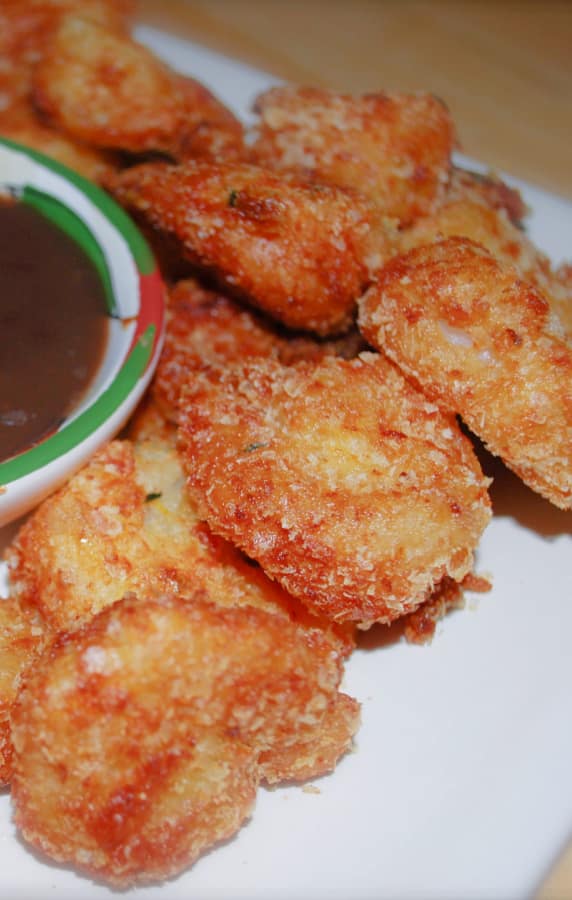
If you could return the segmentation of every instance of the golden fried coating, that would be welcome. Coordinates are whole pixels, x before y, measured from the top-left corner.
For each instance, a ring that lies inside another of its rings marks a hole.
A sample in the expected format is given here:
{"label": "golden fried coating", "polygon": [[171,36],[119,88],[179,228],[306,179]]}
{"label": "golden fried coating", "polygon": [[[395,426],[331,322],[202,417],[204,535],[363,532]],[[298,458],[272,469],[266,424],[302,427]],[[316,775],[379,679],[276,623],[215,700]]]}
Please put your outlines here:
{"label": "golden fried coating", "polygon": [[530,282],[544,294],[552,309],[559,317],[565,330],[572,336],[572,286],[562,275],[562,269],[554,270],[548,258],[530,240],[520,225],[526,211],[518,193],[496,179],[478,177],[471,173],[456,169],[444,202],[432,215],[419,219],[412,227],[403,231],[398,242],[402,252],[448,237],[465,237],[482,245],[503,265],[514,266],[520,277]]}
{"label": "golden fried coating", "polygon": [[151,151],[169,152],[179,143],[185,120],[185,109],[179,89],[177,76],[148,50],[125,36],[79,16],[65,16],[51,37],[34,72],[34,101],[50,123],[76,139],[96,147],[119,149],[136,153]]}
{"label": "golden fried coating", "polygon": [[32,148],[62,163],[90,180],[101,183],[115,171],[118,165],[117,159],[110,153],[89,147],[74,140],[41,123],[34,115],[31,109],[23,105],[19,106],[14,105],[10,109],[0,113],[0,135]]}
{"label": "golden fried coating", "polygon": [[528,209],[519,190],[510,186],[493,172],[485,174],[454,166],[452,170],[450,180],[443,198],[443,204],[460,199],[469,200],[483,204],[488,207],[500,211],[506,215],[513,225],[522,227],[528,213]]}
{"label": "golden fried coating", "polygon": [[33,96],[35,104],[50,123],[76,139],[96,147],[120,150],[136,154],[160,151],[175,158],[193,156],[239,157],[244,152],[242,124],[205,86],[195,80],[175,73],[146,48],[116,30],[79,15],[64,16],[47,40],[33,74]]}
{"label": "golden fried coating", "polygon": [[177,160],[199,157],[229,161],[245,159],[248,154],[244,142],[244,127],[238,118],[200,82],[187,76],[179,76],[178,84],[185,110],[185,126],[180,147],[176,151]]}
{"label": "golden fried coating", "polygon": [[327,355],[337,355],[351,358],[367,347],[357,328],[339,338],[318,340],[309,336],[278,329],[275,323],[260,314],[221,294],[204,288],[193,279],[186,279],[177,283],[169,293],[165,342],[152,388],[152,393],[162,412],[171,422],[177,422],[179,397],[182,387],[190,376],[206,366],[219,365],[254,357],[272,357],[291,365],[303,359],[318,359]]}
{"label": "golden fried coating", "polygon": [[366,293],[360,305],[360,328],[371,343],[383,349],[422,390],[445,410],[458,413],[474,433],[528,484],[561,508],[572,508],[572,350],[558,318],[551,313],[549,303],[531,284],[520,280],[515,268],[501,264],[483,247],[466,239],[454,237],[413,250],[390,261],[379,274],[377,283]]}
{"label": "golden fried coating", "polygon": [[38,65],[52,32],[57,26],[65,12],[82,7],[82,15],[94,21],[99,21],[118,31],[122,28],[127,12],[127,4],[112,2],[74,2],[70,0],[59,2],[25,2],[6,0],[0,8],[0,135],[40,151],[95,181],[101,181],[118,163],[113,156],[59,132],[42,121],[33,108],[31,98],[34,68]]}
{"label": "golden fried coating", "polygon": [[40,649],[43,638],[43,629],[25,616],[16,600],[0,598],[0,787],[10,782],[12,773],[12,745],[10,737],[10,714],[16,695],[21,673]]}
{"label": "golden fried coating", "polygon": [[379,354],[364,353],[352,361],[330,358],[286,368],[272,359],[250,360],[222,371],[214,368],[197,374],[183,390],[180,408],[180,443],[189,475],[189,488],[211,528],[240,547],[310,609],[340,622],[388,622],[418,606],[445,574],[459,581],[471,568],[473,551],[490,515],[487,487],[468,439],[461,434],[453,417],[444,415],[406,382],[397,369]]}
{"label": "golden fried coating", "polygon": [[449,176],[451,154],[455,139],[452,121],[444,104],[430,94],[412,94],[382,93],[352,96],[312,87],[274,87],[256,99],[255,109],[260,117],[252,153],[255,161],[272,168],[302,172],[315,181],[357,189],[376,203],[386,215],[405,223],[431,211],[443,192]]}
{"label": "golden fried coating", "polygon": [[234,833],[252,809],[259,776],[258,755],[290,746],[317,728],[337,696],[341,670],[328,641],[314,633],[303,640],[294,624],[257,608],[229,609],[205,602],[199,596],[140,599],[130,596],[109,607],[76,632],[60,635],[28,673],[13,712],[14,770],[13,790],[14,818],[26,840],[56,860],[69,863],[119,886],[171,876],[193,863],[204,849]]}
{"label": "golden fried coating", "polygon": [[270,784],[286,781],[303,781],[320,776],[334,769],[342,754],[351,749],[353,738],[359,727],[360,717],[359,705],[354,699],[343,693],[338,693],[329,706],[319,726],[314,729],[315,734],[301,739],[289,745],[260,754],[259,763],[261,777]]}
{"label": "golden fried coating", "polygon": [[378,266],[387,253],[387,238],[369,204],[337,188],[311,185],[246,164],[219,164],[203,161],[190,161],[181,166],[141,165],[115,176],[110,185],[118,200],[150,225],[177,238],[188,261],[208,271],[231,291],[237,291],[287,327],[309,330],[322,335],[344,331],[352,322],[356,300],[370,280],[372,267]]}
{"label": "golden fried coating", "polygon": [[346,655],[353,645],[350,631],[339,629],[333,633],[327,623],[308,615],[300,605],[235,548],[212,533],[200,519],[184,488],[184,474],[173,442],[160,431],[152,438],[133,445],[130,441],[114,441],[102,450],[92,461],[32,514],[6,552],[12,592],[24,608],[37,615],[54,632],[73,628],[130,591],[151,595],[202,591],[203,595],[227,606],[257,606],[298,623],[302,629],[328,631],[336,651]]}

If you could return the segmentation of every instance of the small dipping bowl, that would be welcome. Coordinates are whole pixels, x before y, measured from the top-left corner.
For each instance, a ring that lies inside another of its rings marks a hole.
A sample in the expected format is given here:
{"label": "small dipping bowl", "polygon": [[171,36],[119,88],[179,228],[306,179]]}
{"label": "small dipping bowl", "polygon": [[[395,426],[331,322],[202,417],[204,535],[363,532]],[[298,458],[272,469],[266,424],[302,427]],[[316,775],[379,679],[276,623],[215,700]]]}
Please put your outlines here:
{"label": "small dipping bowl", "polygon": [[151,378],[159,357],[164,331],[164,290],[155,260],[145,240],[130,218],[103,190],[66,167],[26,147],[5,139],[0,139],[0,194],[31,205],[76,241],[94,264],[103,284],[109,320],[101,361],[83,396],[57,429],[30,448],[0,463],[0,527],[5,525],[27,512],[64,482],[122,428],[140,400]]}

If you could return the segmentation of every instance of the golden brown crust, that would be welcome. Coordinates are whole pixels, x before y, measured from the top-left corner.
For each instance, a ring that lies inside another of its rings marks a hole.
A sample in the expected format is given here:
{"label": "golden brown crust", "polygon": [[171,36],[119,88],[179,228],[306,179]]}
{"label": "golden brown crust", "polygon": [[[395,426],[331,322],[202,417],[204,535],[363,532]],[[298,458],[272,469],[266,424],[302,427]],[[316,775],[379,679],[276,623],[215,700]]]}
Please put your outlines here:
{"label": "golden brown crust", "polygon": [[19,604],[15,599],[0,599],[0,787],[10,782],[12,774],[12,746],[10,734],[10,717],[22,672],[39,651],[43,641],[43,629],[23,614]]}
{"label": "golden brown crust", "polygon": [[113,154],[84,145],[40,122],[29,107],[24,105],[14,105],[4,113],[0,112],[0,135],[37,150],[65,165],[92,181],[103,183],[118,166],[118,160]]}
{"label": "golden brown crust", "polygon": [[333,358],[287,368],[270,359],[251,360],[222,371],[213,369],[199,373],[188,385],[181,399],[180,437],[192,494],[213,530],[235,543],[312,610],[338,621],[388,622],[418,606],[444,574],[460,580],[471,568],[472,552],[490,515],[486,484],[469,443],[450,416],[444,416],[407,383],[393,365],[377,354],[363,354],[352,362]]}
{"label": "golden brown crust", "polygon": [[185,119],[185,108],[176,75],[148,50],[128,37],[79,16],[65,16],[46,44],[42,56],[34,71],[33,90],[34,102],[51,124],[78,140],[95,147],[118,149],[134,152],[161,151],[168,153],[179,145]]}
{"label": "golden brown crust", "polygon": [[402,252],[448,237],[465,237],[483,246],[503,265],[513,266],[521,278],[529,282],[542,292],[561,321],[563,328],[572,334],[572,288],[552,266],[549,259],[529,239],[520,224],[526,210],[518,194],[498,180],[482,178],[461,170],[456,170],[444,201],[433,214],[421,218],[410,228],[403,231],[398,242]]}
{"label": "golden brown crust", "polygon": [[169,877],[191,864],[204,849],[234,833],[251,809],[259,776],[256,760],[261,753],[288,746],[319,726],[336,694],[341,671],[328,642],[315,633],[302,641],[296,627],[261,609],[224,609],[195,597],[142,600],[130,596],[103,611],[80,630],[59,636],[27,675],[13,714],[15,819],[26,840],[50,856],[118,885]]}
{"label": "golden brown crust", "polygon": [[184,488],[184,475],[172,437],[166,436],[163,430],[134,445],[128,441],[114,441],[97,454],[92,461],[32,514],[6,552],[12,591],[24,609],[38,616],[54,632],[75,627],[132,590],[147,596],[168,592],[197,593],[227,606],[257,606],[297,623],[301,629],[327,631],[337,652],[346,655],[352,647],[352,633],[342,629],[332,631],[328,623],[315,618],[234,547],[212,533],[200,519]]}
{"label": "golden brown crust", "polygon": [[430,211],[442,194],[449,175],[451,153],[455,139],[452,121],[443,103],[429,94],[408,94],[382,93],[352,96],[313,87],[285,87],[272,88],[257,99],[255,107],[260,116],[252,152],[254,161],[272,168],[301,172],[317,181],[356,189],[375,202],[387,217],[394,217],[404,224]]}
{"label": "golden brown crust", "polygon": [[190,158],[207,158],[219,160],[237,161],[246,158],[248,153],[244,143],[244,127],[238,118],[210,91],[200,82],[187,76],[179,76],[178,83],[185,109],[185,123],[181,143],[176,152],[177,159],[181,161]]}
{"label": "golden brown crust", "polygon": [[154,228],[177,238],[188,261],[212,273],[232,292],[239,292],[260,308],[289,327],[310,330],[322,335],[348,329],[354,315],[356,300],[370,280],[372,270],[387,254],[386,238],[371,207],[365,201],[336,188],[314,186],[246,164],[217,164],[205,161],[189,161],[182,166],[142,165],[121,173],[109,183],[119,201]]}
{"label": "golden brown crust", "polygon": [[212,365],[224,366],[232,362],[255,357],[273,357],[287,364],[329,355],[338,355],[351,358],[367,347],[356,328],[339,338],[319,340],[308,335],[287,332],[278,328],[272,321],[234,300],[219,293],[206,289],[191,278],[177,283],[169,293],[165,342],[152,387],[153,396],[163,414],[172,422],[177,422],[180,392],[185,383],[195,372]]}
{"label": "golden brown crust", "polygon": [[453,238],[418,248],[391,260],[379,274],[378,281],[361,300],[360,327],[368,340],[385,351],[441,408],[460,414],[472,431],[529,485],[561,508],[572,508],[572,351],[558,319],[552,314],[547,300],[530,284],[520,280],[515,268],[500,264],[486,249],[464,238]]}
{"label": "golden brown crust", "polygon": [[259,755],[260,776],[269,784],[287,781],[305,781],[332,771],[338,762],[341,755],[352,748],[353,738],[359,727],[360,719],[360,707],[356,700],[343,693],[338,693],[334,701],[330,704],[322,722],[313,735],[307,736],[289,746],[285,746]]}

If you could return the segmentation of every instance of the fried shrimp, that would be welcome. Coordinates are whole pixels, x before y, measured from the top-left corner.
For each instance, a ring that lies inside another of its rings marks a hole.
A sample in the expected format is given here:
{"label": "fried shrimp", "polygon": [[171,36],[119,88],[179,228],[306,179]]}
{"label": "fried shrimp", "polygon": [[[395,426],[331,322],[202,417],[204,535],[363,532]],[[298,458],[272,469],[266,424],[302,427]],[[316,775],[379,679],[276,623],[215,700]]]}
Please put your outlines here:
{"label": "fried shrimp", "polygon": [[[331,656],[341,663],[354,646],[352,628],[335,626],[313,615],[230,544],[215,535],[199,519],[184,490],[184,478],[172,435],[175,431],[160,420],[152,403],[139,414],[133,429],[143,437],[135,446],[128,441],[111,443],[62,490],[42,504],[19,533],[7,553],[12,596],[28,614],[35,617],[49,634],[75,629],[134,589],[150,597],[165,593],[192,594],[227,607],[264,610],[298,631],[302,642],[318,639],[329,643]],[[350,745],[359,711],[356,701],[345,698],[346,718],[328,715],[318,730],[304,732],[304,750],[309,778],[328,770]],[[267,761],[268,772],[281,770],[284,778],[296,778],[302,770],[293,751],[274,764],[270,755]]]}
{"label": "fried shrimp", "polygon": [[352,361],[331,358],[287,368],[270,359],[253,360],[221,370],[205,370],[188,383],[181,398],[180,429],[181,449],[189,474],[189,489],[212,529],[241,548],[311,610],[339,622],[388,622],[420,605],[445,574],[458,580],[471,570],[474,549],[490,515],[486,484],[468,440],[461,434],[453,417],[444,415],[406,382],[397,369],[378,354],[364,353]]}
{"label": "fried shrimp", "polygon": [[42,628],[24,615],[17,600],[12,599],[0,599],[0,787],[10,782],[12,771],[12,745],[10,737],[10,714],[16,695],[21,673],[34,657],[41,647],[44,632]]}
{"label": "fried shrimp", "polygon": [[172,422],[178,421],[178,405],[181,388],[189,377],[206,366],[222,365],[252,357],[272,357],[289,364],[305,359],[317,359],[327,355],[354,356],[367,347],[356,328],[338,339],[317,340],[308,335],[287,333],[270,320],[236,301],[216,292],[204,288],[192,278],[177,283],[169,293],[165,342],[152,388],[153,396],[165,416]]}
{"label": "fried shrimp", "polygon": [[328,641],[314,633],[304,641],[294,625],[261,609],[224,609],[197,596],[148,599],[127,597],[102,612],[78,631],[60,635],[28,672],[13,713],[14,767],[13,796],[15,820],[26,840],[59,862],[71,862],[90,874],[120,886],[172,876],[193,863],[207,847],[233,834],[251,811],[260,775],[259,755],[287,749],[320,726],[336,699],[341,670]]}
{"label": "fried shrimp", "polygon": [[34,101],[50,123],[79,140],[96,147],[119,149],[138,153],[155,150],[169,152],[179,143],[184,124],[184,106],[177,84],[177,77],[147,49],[126,37],[79,16],[68,16],[63,19],[48,43],[34,73]]}
{"label": "fried shrimp", "polygon": [[206,598],[217,597],[217,602],[229,606],[254,606],[272,610],[275,614],[299,622],[301,628],[328,630],[336,650],[346,656],[353,644],[350,631],[339,629],[334,633],[327,623],[308,615],[300,605],[230,544],[213,534],[200,519],[185,490],[183,470],[173,442],[162,435],[133,444],[129,441],[113,441],[54,495],[45,501],[22,527],[6,553],[11,589],[24,609],[36,615],[54,632],[75,627],[131,590],[146,595],[202,591]]}
{"label": "fried shrimp", "polygon": [[95,147],[126,151],[134,154],[161,152],[175,158],[193,155],[240,156],[243,151],[243,127],[236,117],[204,86],[192,78],[181,76],[162,62],[149,50],[122,34],[80,14],[63,16],[58,26],[46,41],[41,57],[33,72],[33,96],[35,104],[50,123],[75,138]]}
{"label": "fried shrimp", "polygon": [[381,93],[353,97],[317,88],[284,86],[272,88],[257,99],[254,109],[261,115],[252,152],[254,160],[271,168],[302,172],[315,181],[357,189],[376,203],[386,216],[396,218],[403,224],[431,211],[442,195],[448,179],[455,136],[452,121],[445,105],[430,94],[403,94]]}
{"label": "fried shrimp", "polygon": [[180,76],[178,80],[178,87],[181,93],[185,110],[185,127],[180,146],[176,150],[176,158],[182,161],[189,158],[202,157],[219,160],[236,160],[245,159],[248,154],[244,142],[244,127],[238,118],[200,82],[190,77]]}
{"label": "fried shrimp", "polygon": [[448,237],[465,237],[483,246],[503,265],[513,266],[521,278],[530,282],[541,291],[561,320],[563,326],[572,336],[572,287],[567,284],[558,270],[554,270],[547,256],[534,245],[520,226],[525,210],[518,194],[497,180],[478,178],[470,173],[456,170],[445,200],[432,215],[418,219],[412,227],[403,231],[398,242],[402,252]]}
{"label": "fried shrimp", "polygon": [[315,186],[247,164],[219,164],[203,161],[190,161],[181,166],[139,165],[114,177],[109,185],[119,201],[148,225],[179,240],[185,257],[194,265],[206,270],[231,292],[237,292],[288,327],[313,331],[320,335],[342,332],[352,324],[357,299],[371,279],[371,272],[388,255],[387,239],[370,204],[353,195],[333,187]]}
{"label": "fried shrimp", "polygon": [[360,326],[368,341],[384,350],[420,388],[446,411],[458,413],[476,435],[532,488],[563,509],[572,508],[572,350],[560,322],[541,293],[530,284],[519,279],[515,268],[500,264],[484,247],[462,238],[452,238],[415,249],[388,262],[361,302]]}

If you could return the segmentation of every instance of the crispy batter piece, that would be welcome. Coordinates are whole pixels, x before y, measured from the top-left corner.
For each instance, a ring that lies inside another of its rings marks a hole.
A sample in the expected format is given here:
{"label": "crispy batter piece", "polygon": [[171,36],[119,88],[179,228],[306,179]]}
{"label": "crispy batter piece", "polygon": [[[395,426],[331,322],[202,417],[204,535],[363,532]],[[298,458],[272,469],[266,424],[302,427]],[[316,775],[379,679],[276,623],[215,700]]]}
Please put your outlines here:
{"label": "crispy batter piece", "polygon": [[187,76],[179,76],[178,83],[185,109],[185,127],[180,146],[176,149],[176,158],[181,161],[191,158],[206,158],[223,161],[238,161],[249,156],[244,141],[244,127],[238,118],[200,82]]}
{"label": "crispy batter piece", "polygon": [[340,622],[388,622],[418,606],[445,574],[459,580],[471,569],[473,551],[491,514],[485,480],[467,438],[462,435],[452,416],[445,416],[405,381],[397,369],[379,354],[365,353],[351,361],[329,358],[288,368],[271,359],[251,360],[223,371],[211,369],[197,374],[187,385],[181,398],[180,437],[192,494],[212,529],[235,543],[313,611]]}
{"label": "crispy batter piece", "polygon": [[361,302],[360,327],[368,340],[385,351],[425,393],[447,411],[458,413],[475,434],[531,487],[563,509],[572,508],[572,351],[558,318],[551,314],[549,303],[533,285],[520,280],[515,268],[501,264],[481,246],[463,238],[453,238],[417,248],[390,261]]}
{"label": "crispy batter piece", "polygon": [[45,153],[94,181],[102,181],[118,164],[114,156],[59,132],[42,121],[34,109],[31,100],[33,73],[40,60],[52,33],[66,12],[81,9],[82,16],[94,22],[100,22],[120,33],[125,26],[129,4],[110,2],[67,0],[60,2],[38,2],[34,0],[24,3],[19,0],[5,0],[0,9],[0,135]]}
{"label": "crispy batter piece", "polygon": [[12,773],[12,744],[10,736],[10,717],[22,671],[28,666],[40,649],[43,642],[44,629],[24,615],[16,599],[0,599],[0,787],[10,782]]}
{"label": "crispy batter piece", "polygon": [[443,192],[449,176],[451,154],[455,139],[452,120],[444,104],[430,94],[410,94],[382,93],[353,96],[317,88],[284,86],[272,88],[257,99],[254,109],[261,115],[252,152],[255,161],[272,168],[302,172],[315,181],[357,189],[376,203],[386,216],[397,218],[403,225],[431,211]]}
{"label": "crispy batter piece", "polygon": [[359,728],[360,720],[359,706],[354,699],[343,693],[338,693],[334,700],[330,703],[319,728],[314,728],[314,735],[299,739],[290,745],[262,753],[259,758],[260,774],[269,785],[287,781],[305,781],[322,775],[333,770],[338,762],[342,753],[351,749],[353,737]]}
{"label": "crispy batter piece", "polygon": [[0,112],[0,135],[37,150],[67,166],[92,181],[102,183],[118,168],[118,161],[113,154],[86,146],[41,123],[34,115],[30,108],[24,105],[12,107],[4,113]]}
{"label": "crispy batter piece", "polygon": [[260,754],[289,747],[321,724],[337,694],[341,670],[328,641],[314,633],[304,641],[294,625],[261,609],[228,609],[206,602],[196,596],[147,599],[128,597],[106,609],[76,632],[60,635],[27,674],[13,714],[14,762],[13,798],[16,822],[27,841],[56,860],[73,864],[95,876],[120,886],[167,877],[192,864],[207,847],[233,834],[251,811],[260,774],[257,761]]}
{"label": "crispy batter piece", "polygon": [[[184,476],[175,450],[174,429],[163,421],[153,403],[149,401],[137,415],[131,430],[139,436],[139,443],[113,442],[53,497],[44,502],[23,527],[7,553],[13,597],[52,634],[76,628],[135,588],[147,596],[159,596],[165,592],[197,595],[223,606],[263,609],[298,631],[302,642],[316,640],[329,642],[332,659],[343,660],[354,646],[353,631],[347,627],[336,627],[314,616],[231,545],[215,535],[198,518],[184,490]],[[345,718],[329,713],[316,732],[305,731],[301,752],[307,760],[308,778],[329,770],[350,745],[358,718],[358,704],[347,698]],[[271,752],[266,763],[269,772],[281,770],[284,778],[297,778],[302,769],[294,748],[274,765]]]}
{"label": "crispy batter piece", "polygon": [[318,340],[308,335],[287,332],[265,317],[224,295],[204,288],[193,279],[186,279],[177,283],[169,293],[165,342],[152,388],[152,393],[162,412],[171,422],[177,422],[179,398],[182,387],[191,375],[206,366],[221,365],[254,357],[273,357],[287,364],[334,355],[352,358],[367,347],[356,328],[338,338]]}
{"label": "crispy batter piece", "polygon": [[549,259],[530,240],[521,226],[525,208],[517,193],[498,180],[482,178],[461,170],[456,170],[445,200],[433,214],[419,219],[412,227],[403,231],[398,242],[402,252],[449,237],[464,237],[482,245],[503,265],[513,266],[521,278],[530,282],[542,292],[561,321],[564,328],[572,335],[572,287],[562,276],[562,271],[554,270]]}
{"label": "crispy batter piece", "polygon": [[338,188],[312,185],[247,164],[219,164],[203,161],[190,161],[180,166],[140,165],[114,177],[109,185],[120,202],[154,228],[177,238],[188,261],[216,276],[231,292],[238,292],[287,327],[309,330],[322,335],[344,331],[351,325],[356,302],[388,251],[387,238],[370,204]]}
{"label": "crispy batter piece", "polygon": [[243,151],[243,127],[236,117],[204,86],[195,80],[175,73],[150,51],[129,37],[81,15],[63,16],[58,26],[46,42],[39,62],[33,71],[33,101],[48,120],[64,132],[89,145],[134,153],[162,152],[176,158],[193,155],[227,157],[239,157]]}
{"label": "crispy batter piece", "polygon": [[170,152],[179,142],[184,125],[185,113],[176,75],[148,50],[130,39],[80,16],[65,16],[49,41],[34,73],[34,101],[49,122],[80,141],[97,147],[118,149],[139,153],[150,151]]}
{"label": "crispy batter piece", "polygon": [[343,629],[332,630],[328,623],[308,615],[305,608],[264,575],[260,568],[227,542],[213,534],[200,519],[184,488],[185,477],[173,440],[158,432],[155,437],[134,444],[129,441],[114,441],[97,454],[94,459],[32,514],[6,552],[11,590],[24,609],[37,616],[54,632],[73,628],[132,590],[145,596],[202,591],[205,597],[228,606],[257,606],[299,623],[301,629],[328,631],[337,652],[347,655],[353,645],[351,630]]}

